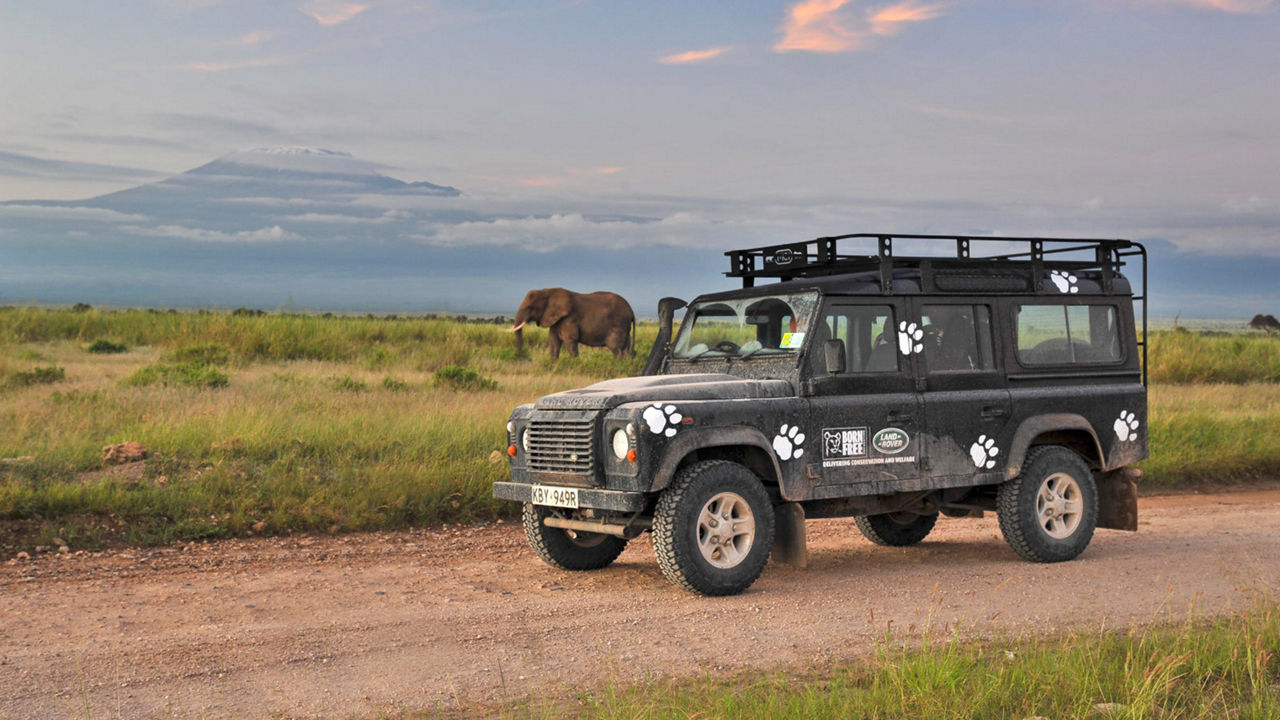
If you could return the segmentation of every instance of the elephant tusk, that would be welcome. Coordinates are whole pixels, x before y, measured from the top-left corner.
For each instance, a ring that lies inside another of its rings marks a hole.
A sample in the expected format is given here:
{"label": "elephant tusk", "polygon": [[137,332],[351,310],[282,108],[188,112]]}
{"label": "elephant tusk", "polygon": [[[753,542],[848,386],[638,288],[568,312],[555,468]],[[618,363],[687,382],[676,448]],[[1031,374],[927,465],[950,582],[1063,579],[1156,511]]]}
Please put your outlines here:
{"label": "elephant tusk", "polygon": [[525,325],[527,321],[526,321],[508,329],[507,328],[507,332],[515,332],[521,330]]}

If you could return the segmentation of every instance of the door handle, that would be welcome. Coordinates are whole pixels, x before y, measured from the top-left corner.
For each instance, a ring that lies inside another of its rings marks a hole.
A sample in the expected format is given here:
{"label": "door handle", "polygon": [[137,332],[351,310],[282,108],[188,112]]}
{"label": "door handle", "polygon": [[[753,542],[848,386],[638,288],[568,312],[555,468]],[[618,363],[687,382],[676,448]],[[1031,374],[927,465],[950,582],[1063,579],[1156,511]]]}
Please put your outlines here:
{"label": "door handle", "polygon": [[986,418],[997,418],[1006,416],[1010,413],[1006,408],[997,406],[985,406],[981,412],[981,417]]}
{"label": "door handle", "polygon": [[891,423],[908,423],[914,421],[914,415],[910,413],[902,413],[895,411],[890,411],[886,416],[886,422]]}

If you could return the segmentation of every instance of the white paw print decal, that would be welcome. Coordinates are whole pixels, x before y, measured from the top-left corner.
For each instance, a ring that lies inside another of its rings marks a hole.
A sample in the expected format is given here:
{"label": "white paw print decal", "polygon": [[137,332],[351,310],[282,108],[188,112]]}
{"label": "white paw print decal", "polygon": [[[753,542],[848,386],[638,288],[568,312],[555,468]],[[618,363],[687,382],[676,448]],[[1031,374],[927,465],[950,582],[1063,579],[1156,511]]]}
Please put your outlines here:
{"label": "white paw print decal", "polygon": [[898,337],[900,350],[903,355],[908,355],[921,352],[923,348],[921,341],[923,337],[923,330],[914,323],[909,323],[903,320],[899,325]]}
{"label": "white paw print decal", "polygon": [[972,461],[978,469],[989,469],[994,468],[996,462],[994,458],[998,455],[999,450],[996,446],[994,438],[989,438],[985,435],[981,435],[968,450]]}
{"label": "white paw print decal", "polygon": [[1049,278],[1060,292],[1066,294],[1078,293],[1079,289],[1077,285],[1078,279],[1075,275],[1064,271],[1052,271]]}
{"label": "white paw print decal", "polygon": [[805,434],[801,432],[798,426],[790,426],[784,423],[773,441],[772,446],[780,459],[784,461],[794,458],[799,458],[804,454],[804,450],[798,446],[803,444],[806,438]]}
{"label": "white paw print decal", "polygon": [[644,410],[642,417],[652,433],[672,437],[677,433],[677,427],[683,418],[674,405],[664,405],[660,403],[655,403]]}
{"label": "white paw print decal", "polygon": [[1120,442],[1125,442],[1137,438],[1137,431],[1140,424],[1134,413],[1127,411],[1122,411],[1114,423],[1113,427]]}

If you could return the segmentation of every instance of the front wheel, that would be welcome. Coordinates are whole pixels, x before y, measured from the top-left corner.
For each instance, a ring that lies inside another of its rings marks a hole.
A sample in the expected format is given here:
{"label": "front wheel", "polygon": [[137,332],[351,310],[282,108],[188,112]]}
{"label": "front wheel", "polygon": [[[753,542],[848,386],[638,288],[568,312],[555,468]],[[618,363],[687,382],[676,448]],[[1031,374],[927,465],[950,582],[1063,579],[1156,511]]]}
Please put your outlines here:
{"label": "front wheel", "polygon": [[731,595],[741,593],[759,577],[768,561],[774,538],[774,516],[771,502],[759,478],[744,466],[732,462],[716,460],[697,463],[682,470],[660,497],[654,515],[653,531],[655,552],[662,572],[673,583],[690,591],[706,595]]}
{"label": "front wheel", "polygon": [[1072,450],[1058,446],[1041,446],[1028,453],[1021,474],[1000,486],[998,494],[998,520],[1004,538],[1016,553],[1026,560],[1045,563],[1069,560],[1078,556],[1089,544],[1097,524],[1097,490],[1092,474],[1083,459]]}
{"label": "front wheel", "polygon": [[604,534],[565,530],[546,526],[542,521],[552,513],[547,507],[524,503],[522,517],[525,533],[530,545],[537,555],[548,564],[564,570],[581,571],[600,569],[612,563],[621,554],[627,542],[620,538]]}
{"label": "front wheel", "polygon": [[937,514],[919,515],[908,513],[889,513],[855,517],[855,524],[863,535],[869,540],[879,545],[901,547],[917,544],[930,534],[937,521]]}

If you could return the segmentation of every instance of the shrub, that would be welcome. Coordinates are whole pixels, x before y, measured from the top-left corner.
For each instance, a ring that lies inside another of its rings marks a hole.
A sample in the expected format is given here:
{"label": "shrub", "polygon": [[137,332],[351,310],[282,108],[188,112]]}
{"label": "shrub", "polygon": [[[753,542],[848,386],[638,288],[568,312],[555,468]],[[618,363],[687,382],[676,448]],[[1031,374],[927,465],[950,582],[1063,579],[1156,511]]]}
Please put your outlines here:
{"label": "shrub", "polygon": [[333,384],[333,388],[338,391],[357,392],[362,392],[367,391],[368,387],[366,383],[355,379],[348,375],[340,377],[334,379]]}
{"label": "shrub", "polygon": [[26,387],[35,385],[50,384],[61,381],[65,379],[65,370],[58,366],[37,367],[27,371],[18,372],[11,376],[8,384],[15,387]]}
{"label": "shrub", "polygon": [[410,389],[409,384],[403,381],[397,380],[389,376],[383,378],[383,380],[381,384],[384,389],[396,392],[404,392]]}
{"label": "shrub", "polygon": [[474,370],[456,365],[449,365],[437,371],[434,375],[434,384],[438,387],[444,387],[464,391],[484,391],[497,389],[498,385],[495,380],[485,377]]}
{"label": "shrub", "polygon": [[127,352],[127,347],[123,344],[114,342],[104,339],[97,339],[87,348],[87,352],[95,354],[115,354]]}
{"label": "shrub", "polygon": [[217,366],[225,366],[231,362],[231,351],[224,346],[216,344],[197,344],[186,346],[170,354],[168,359],[178,363],[188,363]]}
{"label": "shrub", "polygon": [[71,311],[77,313],[83,313],[92,310],[92,306],[86,303],[81,302],[77,302],[72,306]]}
{"label": "shrub", "polygon": [[223,388],[229,384],[229,376],[216,368],[206,364],[195,362],[172,364],[154,364],[140,369],[124,381],[127,386],[145,386],[157,383],[167,386],[179,386],[213,388]]}

